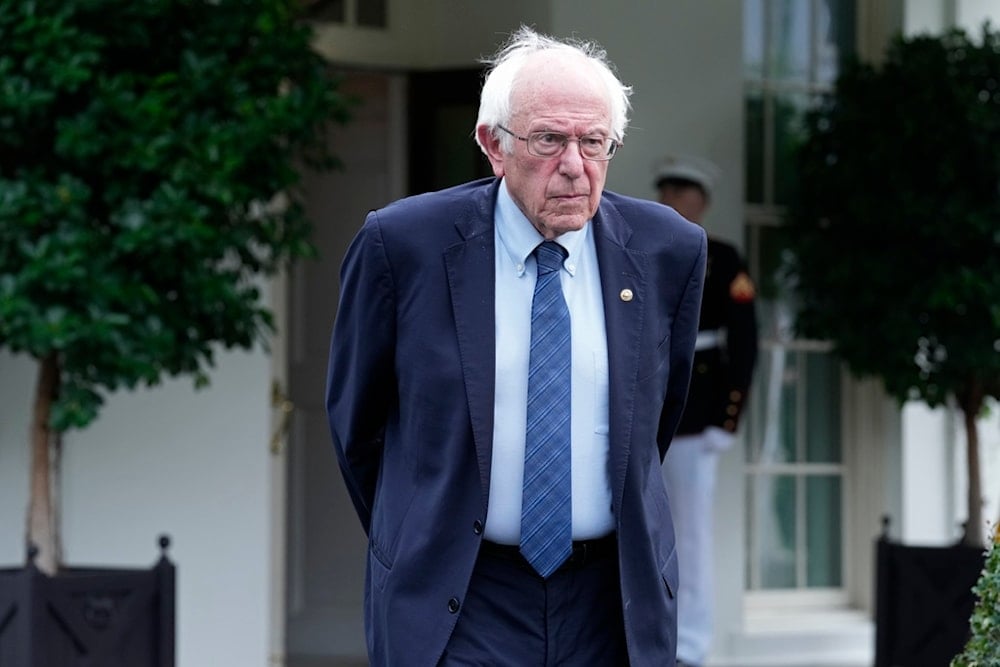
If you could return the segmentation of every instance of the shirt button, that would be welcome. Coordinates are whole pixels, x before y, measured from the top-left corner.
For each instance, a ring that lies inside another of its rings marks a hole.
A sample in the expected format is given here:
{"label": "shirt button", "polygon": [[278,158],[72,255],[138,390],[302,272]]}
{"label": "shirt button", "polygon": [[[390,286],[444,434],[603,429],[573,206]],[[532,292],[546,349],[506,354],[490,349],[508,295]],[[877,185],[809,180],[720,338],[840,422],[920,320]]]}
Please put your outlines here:
{"label": "shirt button", "polygon": [[448,609],[450,613],[457,613],[460,607],[459,599],[455,598],[451,598],[448,602]]}
{"label": "shirt button", "polygon": [[483,529],[483,523],[479,520],[475,520],[473,526],[474,534],[478,535],[482,533]]}

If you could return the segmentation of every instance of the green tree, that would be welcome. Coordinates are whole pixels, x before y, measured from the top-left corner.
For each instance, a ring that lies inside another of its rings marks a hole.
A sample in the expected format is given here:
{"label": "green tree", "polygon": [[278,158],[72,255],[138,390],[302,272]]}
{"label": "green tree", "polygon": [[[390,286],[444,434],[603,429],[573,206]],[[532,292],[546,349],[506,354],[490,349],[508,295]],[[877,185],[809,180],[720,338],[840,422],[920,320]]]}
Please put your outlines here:
{"label": "green tree", "polygon": [[963,542],[984,545],[977,422],[987,398],[1000,396],[1000,34],[985,25],[978,43],[959,29],[943,35],[894,39],[880,67],[854,61],[845,67],[831,95],[806,118],[806,138],[797,152],[798,185],[788,212],[790,252],[789,273],[798,299],[797,329],[806,336],[830,340],[855,375],[881,378],[888,393],[900,400],[921,400],[933,407],[954,400],[964,416],[969,478],[968,515]]}
{"label": "green tree", "polygon": [[165,376],[191,376],[198,387],[206,385],[215,350],[264,344],[274,322],[258,291],[263,279],[290,261],[313,254],[308,223],[295,192],[301,168],[328,169],[335,161],[325,142],[325,125],[346,120],[348,105],[322,58],[311,47],[311,32],[291,0],[0,0],[0,348],[37,359],[39,371],[31,431],[31,488],[26,539],[40,547],[39,566],[53,572],[60,563],[53,476],[62,432],[92,423],[108,391],[158,384]]}

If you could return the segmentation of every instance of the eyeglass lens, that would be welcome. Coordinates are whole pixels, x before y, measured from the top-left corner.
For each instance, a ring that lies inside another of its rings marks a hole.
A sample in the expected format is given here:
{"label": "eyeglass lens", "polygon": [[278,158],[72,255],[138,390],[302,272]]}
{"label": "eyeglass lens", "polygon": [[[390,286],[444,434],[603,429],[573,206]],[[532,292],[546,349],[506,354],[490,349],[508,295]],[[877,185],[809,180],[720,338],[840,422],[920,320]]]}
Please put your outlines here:
{"label": "eyeglass lens", "polygon": [[527,143],[530,152],[542,157],[551,157],[561,153],[571,141],[578,142],[582,156],[589,159],[607,160],[613,156],[617,143],[612,139],[599,136],[585,136],[575,139],[564,134],[548,132],[538,132],[529,135]]}

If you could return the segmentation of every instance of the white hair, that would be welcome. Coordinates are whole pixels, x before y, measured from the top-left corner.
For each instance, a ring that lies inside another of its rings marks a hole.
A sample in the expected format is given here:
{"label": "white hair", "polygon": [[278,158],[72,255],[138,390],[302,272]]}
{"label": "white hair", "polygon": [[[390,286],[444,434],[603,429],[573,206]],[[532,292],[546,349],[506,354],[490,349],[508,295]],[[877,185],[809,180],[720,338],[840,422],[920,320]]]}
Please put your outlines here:
{"label": "white hair", "polygon": [[[477,126],[486,125],[492,134],[501,141],[501,149],[510,154],[513,150],[513,138],[505,132],[497,134],[497,125],[509,125],[511,118],[511,97],[520,71],[529,56],[544,51],[554,51],[582,56],[595,66],[595,70],[607,89],[611,115],[611,130],[615,139],[622,142],[627,127],[632,89],[619,80],[605,50],[596,43],[574,39],[560,40],[541,34],[526,26],[520,26],[500,48],[493,57],[481,61],[488,66],[481,92]],[[476,140],[485,153],[485,148],[476,133]]]}

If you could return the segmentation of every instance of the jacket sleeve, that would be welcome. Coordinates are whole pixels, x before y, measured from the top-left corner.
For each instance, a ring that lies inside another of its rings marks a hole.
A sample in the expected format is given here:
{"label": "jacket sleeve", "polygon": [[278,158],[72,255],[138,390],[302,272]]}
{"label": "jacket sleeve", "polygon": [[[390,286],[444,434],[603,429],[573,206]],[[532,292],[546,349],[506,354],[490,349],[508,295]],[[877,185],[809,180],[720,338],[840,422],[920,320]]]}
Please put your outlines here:
{"label": "jacket sleeve", "polygon": [[741,415],[746,405],[758,352],[758,335],[755,308],[756,289],[741,259],[737,259],[738,269],[728,286],[727,299],[724,311],[726,335],[726,362],[723,369],[724,393],[718,407],[712,423],[733,434],[737,429]]}
{"label": "jacket sleeve", "polygon": [[348,249],[340,272],[341,294],[331,342],[326,389],[326,404],[330,429],[339,464],[348,490],[365,532],[369,532],[384,443],[387,419],[397,404],[394,376],[395,352],[395,307],[393,281],[376,212],[372,212]]}

